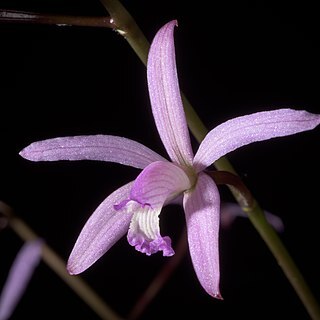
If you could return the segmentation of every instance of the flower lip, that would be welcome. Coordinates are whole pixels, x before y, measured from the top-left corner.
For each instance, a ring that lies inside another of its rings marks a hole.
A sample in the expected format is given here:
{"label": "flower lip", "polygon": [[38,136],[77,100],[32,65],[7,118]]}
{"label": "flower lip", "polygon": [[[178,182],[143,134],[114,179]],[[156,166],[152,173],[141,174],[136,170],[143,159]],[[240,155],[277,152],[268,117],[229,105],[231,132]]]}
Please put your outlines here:
{"label": "flower lip", "polygon": [[162,207],[153,209],[150,205],[137,203],[135,200],[124,201],[127,203],[122,208],[128,213],[133,213],[131,220],[130,225],[127,236],[127,239],[130,245],[135,247],[137,251],[150,255],[155,253],[159,251],[163,251],[163,256],[171,256],[175,253],[171,245],[171,240],[169,236],[162,237],[160,233],[159,216]]}
{"label": "flower lip", "polygon": [[171,245],[171,241],[170,237],[167,236],[163,237],[159,236],[155,239],[146,239],[142,234],[134,232],[130,230],[128,233],[127,237],[128,243],[132,246],[134,246],[136,250],[149,256],[159,251],[163,251],[163,256],[171,256],[175,253]]}

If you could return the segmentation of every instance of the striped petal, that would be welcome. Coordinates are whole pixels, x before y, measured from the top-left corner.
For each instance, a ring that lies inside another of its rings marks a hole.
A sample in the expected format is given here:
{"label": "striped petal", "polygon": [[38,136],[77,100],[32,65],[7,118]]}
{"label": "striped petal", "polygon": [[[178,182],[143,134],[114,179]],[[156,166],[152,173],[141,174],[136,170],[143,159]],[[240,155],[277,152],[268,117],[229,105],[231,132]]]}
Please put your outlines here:
{"label": "striped petal", "polygon": [[147,68],[147,74],[149,91],[152,109],[153,114],[158,131],[162,141],[170,157],[173,161],[182,165],[191,165],[193,156],[188,129],[180,93],[176,67],[173,33],[177,21],[171,21],[163,26],[157,33],[153,40],[149,53]]}
{"label": "striped petal", "polygon": [[49,139],[32,143],[21,151],[20,155],[25,158],[32,161],[46,161],[69,160],[96,160],[101,161],[114,162],[142,169],[154,161],[166,161],[164,158],[145,146],[135,141],[122,137],[107,135],[94,135],[90,136],[85,136],[63,137]]}
{"label": "striped petal", "polygon": [[143,207],[136,202],[130,201],[127,206],[127,210],[132,210],[133,214],[130,225],[127,237],[129,244],[135,247],[136,250],[149,255],[153,254],[159,251],[163,251],[163,256],[171,256],[175,253],[171,246],[171,240],[169,236],[162,237],[160,233],[159,216],[161,208],[153,209],[149,206],[143,206]]}
{"label": "striped petal", "polygon": [[217,187],[211,178],[204,173],[200,173],[196,187],[192,192],[187,192],[184,197],[184,208],[186,217],[188,240],[190,253],[194,268],[200,283],[207,293],[216,298],[221,299],[219,288],[220,275],[219,262],[219,234],[220,212],[220,197]]}
{"label": "striped petal", "polygon": [[114,245],[128,231],[132,214],[118,212],[114,209],[114,205],[128,198],[132,184],[132,182],[115,191],[101,203],[85,224],[76,242],[68,260],[67,269],[70,274],[78,274],[86,270]]}
{"label": "striped petal", "polygon": [[185,171],[173,163],[159,161],[151,164],[142,171],[135,181],[130,194],[130,200],[133,200],[143,206],[147,205],[153,208],[161,208],[165,202],[169,202],[178,196],[178,195],[192,186],[192,182],[189,178]]}
{"label": "striped petal", "polygon": [[200,145],[194,159],[194,166],[198,172],[206,168],[221,157],[238,148],[253,142],[265,140],[272,138],[290,135],[301,132],[313,129],[320,124],[320,115],[309,113],[303,110],[282,109],[260,112],[232,119],[218,126],[209,132]]}

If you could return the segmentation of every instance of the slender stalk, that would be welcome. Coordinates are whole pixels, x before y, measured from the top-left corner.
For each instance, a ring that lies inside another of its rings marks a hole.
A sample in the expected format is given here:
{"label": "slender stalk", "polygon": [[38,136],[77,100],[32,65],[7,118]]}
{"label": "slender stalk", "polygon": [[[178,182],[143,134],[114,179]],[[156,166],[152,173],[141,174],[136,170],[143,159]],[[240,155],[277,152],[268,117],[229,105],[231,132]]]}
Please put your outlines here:
{"label": "slender stalk", "polygon": [[[298,295],[312,319],[316,320],[320,320],[320,308],[317,302],[296,265],[277,234],[265,219],[264,214],[257,202],[253,197],[252,200],[255,205],[251,206],[243,206],[242,197],[239,198],[239,192],[236,192],[235,188],[229,188],[242,208],[247,212],[250,219],[254,226],[273,254],[281,268]],[[133,18],[118,0],[100,0],[111,16],[120,34],[122,34],[144,64],[146,65],[148,50],[150,45]],[[200,143],[208,131],[194,109],[182,93],[188,124],[191,131]],[[219,170],[228,171],[237,174],[232,165],[225,156],[213,164]]]}
{"label": "slender stalk", "polygon": [[265,242],[274,256],[299,297],[304,305],[309,314],[312,319],[316,320],[320,320],[320,309],[319,305],[294,261],[276,232],[269,223],[268,223],[262,210],[258,203],[255,203],[252,208],[244,209],[248,214],[250,220],[257,230],[262,238]]}
{"label": "slender stalk", "polygon": [[147,288],[138,300],[128,315],[127,320],[137,320],[153,299],[161,289],[169,278],[173,273],[176,269],[182,260],[186,253],[188,248],[186,236],[186,228],[182,233],[176,247],[175,254],[162,268],[158,274],[156,275]]}
{"label": "slender stalk", "polygon": [[79,16],[55,15],[30,12],[12,10],[8,10],[0,9],[0,22],[11,23],[44,24],[50,25],[65,26],[74,26],[95,27],[114,28],[114,26],[111,22],[109,17]]}
{"label": "slender stalk", "polygon": [[[67,273],[66,268],[66,263],[44,242],[42,249],[42,259],[61,279],[79,295],[81,299],[89,305],[95,313],[96,312],[102,319],[109,320],[121,320],[123,319],[112,310],[91,288],[80,276],[72,276]],[[10,207],[1,201],[0,202],[0,211],[7,219],[9,225],[13,231],[21,237],[24,241],[28,241],[40,238],[22,219],[16,216]]]}
{"label": "slender stalk", "polygon": [[116,30],[125,38],[143,63],[146,65],[147,63],[147,57],[150,45],[148,41],[130,14],[122,4],[118,1],[100,0],[103,5],[107,10],[111,17]]}

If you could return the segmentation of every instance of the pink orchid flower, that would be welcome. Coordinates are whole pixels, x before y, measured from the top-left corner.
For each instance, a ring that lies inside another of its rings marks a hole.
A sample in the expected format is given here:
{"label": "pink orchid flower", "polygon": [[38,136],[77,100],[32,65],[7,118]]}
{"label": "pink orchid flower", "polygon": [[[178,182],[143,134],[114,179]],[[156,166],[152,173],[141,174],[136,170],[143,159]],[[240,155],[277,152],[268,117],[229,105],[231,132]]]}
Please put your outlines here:
{"label": "pink orchid flower", "polygon": [[148,57],[147,72],[148,85],[153,115],[161,139],[171,160],[167,160],[140,143],[122,137],[106,135],[63,137],[45,140],[33,143],[20,152],[21,156],[32,161],[78,160],[98,160],[117,163],[143,169],[136,179],[116,190],[101,203],[85,224],[69,257],[67,268],[70,274],[79,274],[88,268],[104,254],[123,236],[127,233],[128,242],[138,250],[148,255],[162,251],[164,256],[172,256],[174,252],[169,237],[160,235],[159,215],[163,207],[182,196],[188,234],[188,243],[194,269],[201,284],[207,293],[216,298],[221,298],[219,287],[220,274],[219,267],[219,246],[220,198],[218,189],[214,181],[206,174],[205,169],[221,157],[234,150],[250,143],[293,134],[315,128],[320,122],[320,116],[303,111],[284,109],[256,113],[232,119],[218,126],[209,132],[200,145],[195,156],[193,152],[179,88],[176,66],[173,34],[176,21],[170,21],[159,30],[153,40]]}

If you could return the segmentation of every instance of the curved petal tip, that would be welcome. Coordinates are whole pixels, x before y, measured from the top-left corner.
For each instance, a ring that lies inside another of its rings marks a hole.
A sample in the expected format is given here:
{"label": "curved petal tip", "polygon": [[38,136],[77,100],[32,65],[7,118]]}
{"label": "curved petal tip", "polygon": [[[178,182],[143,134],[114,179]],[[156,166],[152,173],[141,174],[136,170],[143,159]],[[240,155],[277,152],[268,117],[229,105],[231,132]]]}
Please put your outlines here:
{"label": "curved petal tip", "polygon": [[72,262],[74,261],[69,261],[67,262],[67,266],[66,268],[67,272],[71,275],[75,275],[79,274],[85,270],[83,270],[77,269],[76,265]]}
{"label": "curved petal tip", "polygon": [[217,299],[220,300],[224,300],[221,294],[219,293],[221,292],[214,294],[213,293],[212,297]]}

